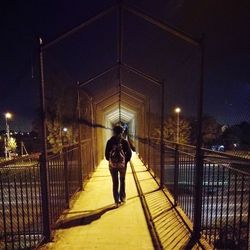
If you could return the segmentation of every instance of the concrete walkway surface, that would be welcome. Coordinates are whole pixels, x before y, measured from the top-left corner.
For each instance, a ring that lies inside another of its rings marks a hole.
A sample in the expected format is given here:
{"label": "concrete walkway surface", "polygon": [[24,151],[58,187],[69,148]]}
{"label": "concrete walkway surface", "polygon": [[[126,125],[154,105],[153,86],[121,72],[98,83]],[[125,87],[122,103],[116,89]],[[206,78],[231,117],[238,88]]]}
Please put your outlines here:
{"label": "concrete walkway surface", "polygon": [[116,249],[123,250],[134,249],[138,250],[143,249],[147,250],[154,249],[141,204],[137,191],[129,163],[126,176],[126,187],[127,199],[126,203],[115,209],[112,193],[112,182],[108,167],[108,162],[103,160],[94,173],[92,177],[88,182],[71,209],[67,211],[59,223],[59,227],[54,234],[53,241],[39,248],[40,249],[76,250],[85,249],[96,249],[109,250]]}
{"label": "concrete walkway surface", "polygon": [[[127,202],[118,208],[115,208],[112,193],[112,182],[108,167],[108,162],[103,160],[74,203],[73,207],[63,215],[58,224],[58,228],[54,233],[53,241],[39,248],[41,250],[47,249],[70,250],[90,249],[111,250],[140,250],[144,249],[150,250],[154,248],[140,199],[130,165],[128,164],[126,179],[126,184]],[[150,216],[150,224],[152,229],[153,227],[160,242],[160,249],[172,250],[189,249],[212,249],[204,240],[203,246],[196,244],[189,246],[190,232],[172,204],[163,192],[136,154],[132,157],[131,163],[136,174],[143,197],[146,202],[147,211]]]}
{"label": "concrete walkway surface", "polygon": [[[176,207],[173,206],[173,201],[170,193],[164,188],[164,192],[160,189],[158,184],[153,178],[149,171],[147,171],[145,167],[139,158],[135,156],[132,161],[132,165],[134,166],[136,173],[137,178],[139,182],[150,216],[150,220],[155,230],[161,245],[161,249],[172,250],[186,250],[203,249],[208,250],[212,249],[207,242],[203,239],[201,239],[199,244],[190,242],[191,234],[190,230],[188,229],[187,225],[192,229],[192,225],[182,210],[178,206]],[[183,217],[186,221],[184,223]]]}

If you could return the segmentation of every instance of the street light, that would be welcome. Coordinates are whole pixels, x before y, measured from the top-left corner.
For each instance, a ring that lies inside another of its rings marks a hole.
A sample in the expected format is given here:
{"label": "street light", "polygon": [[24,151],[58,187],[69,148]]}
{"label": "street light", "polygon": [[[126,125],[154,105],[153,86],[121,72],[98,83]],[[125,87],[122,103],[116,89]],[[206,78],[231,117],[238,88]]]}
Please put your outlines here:
{"label": "street light", "polygon": [[10,137],[10,132],[9,128],[8,119],[11,119],[12,118],[12,114],[8,112],[6,113],[5,114],[6,130],[6,136],[7,138],[5,140],[5,159],[9,158],[8,145]]}
{"label": "street light", "polygon": [[67,143],[67,136],[68,128],[67,127],[63,127],[62,132],[63,130],[62,138],[61,136],[62,140],[62,143],[65,144]]}
{"label": "street light", "polygon": [[177,115],[177,131],[176,140],[178,144],[179,142],[179,138],[180,124],[179,115],[181,111],[182,110],[178,107],[175,108],[175,112]]}

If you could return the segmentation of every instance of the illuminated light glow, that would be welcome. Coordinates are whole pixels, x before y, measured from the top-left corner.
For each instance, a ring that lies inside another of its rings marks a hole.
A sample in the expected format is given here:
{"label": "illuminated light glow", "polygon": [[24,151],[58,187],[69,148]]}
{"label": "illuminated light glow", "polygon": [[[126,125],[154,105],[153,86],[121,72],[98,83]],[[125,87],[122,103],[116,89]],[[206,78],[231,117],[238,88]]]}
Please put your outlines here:
{"label": "illuminated light glow", "polygon": [[10,119],[12,116],[12,114],[8,112],[6,113],[5,114],[5,118]]}
{"label": "illuminated light glow", "polygon": [[176,142],[179,143],[180,131],[180,118],[179,118],[181,110],[179,107],[176,107],[175,110],[174,110],[177,115],[177,125],[176,138]]}
{"label": "illuminated light glow", "polygon": [[[121,107],[121,117],[123,121],[126,120],[124,121],[129,121],[133,119],[134,119],[135,115],[135,112],[131,110],[124,107]],[[119,109],[115,108],[113,109],[112,109],[106,112],[106,119],[114,123],[119,121]]]}
{"label": "illuminated light glow", "polygon": [[175,110],[176,113],[180,113],[181,111],[182,110],[178,107],[176,107]]}
{"label": "illuminated light glow", "polygon": [[63,129],[64,132],[67,132],[68,130],[65,126]]}

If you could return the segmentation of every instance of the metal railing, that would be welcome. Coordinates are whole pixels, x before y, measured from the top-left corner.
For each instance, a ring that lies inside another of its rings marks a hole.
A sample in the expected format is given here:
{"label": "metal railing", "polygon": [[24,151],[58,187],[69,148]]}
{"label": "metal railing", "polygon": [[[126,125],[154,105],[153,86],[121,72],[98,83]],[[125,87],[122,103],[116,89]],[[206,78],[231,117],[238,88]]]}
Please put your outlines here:
{"label": "metal railing", "polygon": [[90,139],[86,139],[81,141],[81,159],[80,157],[82,169],[82,174],[83,180],[89,179],[92,172],[93,172],[95,167],[93,150],[92,145],[92,140]]}
{"label": "metal railing", "polygon": [[47,219],[43,216],[42,204],[43,196],[41,185],[40,170],[41,162],[38,154],[20,158],[13,160],[0,163],[0,249],[31,249],[37,247],[45,238],[43,221],[47,222],[50,229],[53,229],[57,221],[65,209],[69,208],[71,200],[78,190],[82,189],[83,181],[90,175],[94,168],[91,147],[91,140],[82,140],[80,149],[79,144],[68,145],[63,148],[62,152],[49,155],[47,159],[47,168],[48,178],[47,182],[48,186],[48,195],[49,215]]}
{"label": "metal railing", "polygon": [[73,195],[81,188],[79,171],[80,173],[79,154],[79,144],[75,144],[63,148],[62,153],[54,154],[48,157],[48,189],[49,199],[50,225],[53,227],[60,216],[65,209],[69,207],[69,202]]}
{"label": "metal railing", "polygon": [[[203,176],[199,176],[202,180],[202,205],[199,210],[202,212],[201,221],[201,234],[203,234],[210,244],[216,248],[229,249],[249,249],[250,198],[250,161],[247,159],[224,153],[216,152],[202,148],[203,166]],[[159,139],[155,138],[151,138],[148,147],[149,157],[142,159],[153,171],[158,180],[164,179],[164,184],[173,196],[175,204],[180,206],[187,216],[193,223],[196,216],[194,206],[196,197],[195,186],[196,156],[195,146],[173,143],[175,142],[164,141],[164,171],[160,171],[160,152]],[[164,176],[159,176],[162,172]]]}
{"label": "metal railing", "polygon": [[212,152],[214,151],[204,150],[203,192],[202,213],[202,232],[209,241],[215,245],[215,247],[222,247],[232,249],[249,249],[249,238],[250,194],[250,165],[249,160],[242,159],[238,157]]}
{"label": "metal railing", "polygon": [[30,249],[34,247],[43,239],[42,228],[41,196],[40,185],[40,175],[38,155],[31,155],[33,156],[26,157],[16,160],[2,162],[0,166],[0,249]]}

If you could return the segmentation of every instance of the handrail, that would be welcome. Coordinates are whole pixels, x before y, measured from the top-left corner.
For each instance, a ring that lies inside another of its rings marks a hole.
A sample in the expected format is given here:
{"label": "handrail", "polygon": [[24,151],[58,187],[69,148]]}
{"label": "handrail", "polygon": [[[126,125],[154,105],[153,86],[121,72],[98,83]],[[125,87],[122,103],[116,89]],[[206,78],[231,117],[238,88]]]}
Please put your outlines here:
{"label": "handrail", "polygon": [[[209,152],[214,154],[223,156],[232,158],[236,160],[239,160],[245,162],[249,164],[249,159],[243,156],[235,155],[229,153],[223,152],[214,151],[210,149],[204,148],[204,147],[200,149],[205,152]],[[174,145],[185,146],[185,147],[194,149],[197,147],[195,146],[182,143],[177,143],[173,141],[171,141],[164,139],[164,143],[170,143]],[[156,137],[151,137],[148,139],[153,140],[151,139],[156,140],[160,140],[160,138]],[[206,158],[206,155],[205,156]]]}
{"label": "handrail", "polygon": [[[203,148],[201,148],[202,166],[202,176],[197,176],[196,161],[197,157],[195,149],[195,146],[178,143],[172,141],[164,140],[165,156],[164,160],[163,171],[159,160],[160,138],[153,137],[149,137],[141,141],[147,148],[148,155],[143,159],[143,151],[141,155],[143,161],[154,174],[154,178],[162,178],[166,187],[171,194],[175,204],[181,207],[181,208],[194,225],[196,222],[197,216],[195,206],[197,201],[195,179],[200,177],[202,181],[198,191],[202,194],[201,200],[201,204],[197,207],[202,215],[199,222],[201,226],[196,232],[200,235],[204,235],[208,243],[216,247],[219,246],[225,247],[227,243],[225,239],[231,240],[231,243],[240,249],[249,249],[249,244],[248,235],[250,230],[249,226],[250,216],[250,199],[249,180],[250,182],[249,162],[246,158],[222,152],[218,152]],[[230,233],[228,227],[232,228]],[[153,146],[157,143],[157,147]]]}

